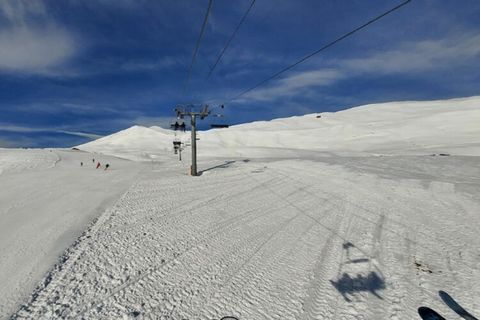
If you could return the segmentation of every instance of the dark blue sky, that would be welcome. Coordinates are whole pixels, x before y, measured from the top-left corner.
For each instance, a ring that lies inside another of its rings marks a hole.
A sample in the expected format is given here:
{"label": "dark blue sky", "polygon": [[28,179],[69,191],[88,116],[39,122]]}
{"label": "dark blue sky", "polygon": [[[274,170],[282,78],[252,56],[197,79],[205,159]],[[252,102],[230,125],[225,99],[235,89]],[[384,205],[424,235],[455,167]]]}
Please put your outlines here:
{"label": "dark blue sky", "polygon": [[[348,31],[401,2],[388,0],[258,0],[211,78],[207,80],[208,71],[233,30],[250,4],[250,0],[214,0],[211,15],[200,47],[187,93],[182,92],[195,42],[198,36],[208,0],[147,1],[137,0],[6,0],[0,3],[0,147],[22,147],[70,146],[84,142],[96,135],[105,135],[134,125],[167,125],[174,118],[173,108],[179,103],[206,102],[215,106]],[[480,0],[414,0],[408,5],[260,88],[227,105],[225,109],[226,122],[237,123],[316,112],[339,110],[362,104],[386,101],[439,99],[480,95]]]}

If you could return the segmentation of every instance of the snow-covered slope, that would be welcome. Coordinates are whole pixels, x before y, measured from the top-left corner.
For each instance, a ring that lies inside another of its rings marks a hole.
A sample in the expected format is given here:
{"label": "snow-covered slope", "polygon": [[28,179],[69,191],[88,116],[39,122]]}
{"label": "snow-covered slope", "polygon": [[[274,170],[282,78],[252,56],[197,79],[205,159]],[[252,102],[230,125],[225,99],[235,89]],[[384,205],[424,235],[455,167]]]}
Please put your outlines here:
{"label": "snow-covered slope", "polygon": [[201,177],[193,178],[183,174],[178,160],[163,164],[155,170],[147,169],[128,190],[77,242],[66,254],[59,265],[50,272],[30,300],[13,318],[26,319],[221,319],[225,316],[234,316],[239,320],[280,319],[284,320],[337,319],[353,320],[418,319],[417,308],[422,305],[432,308],[448,319],[461,319],[441,299],[439,292],[446,292],[476,318],[480,315],[479,214],[480,169],[477,157],[379,156],[351,157],[331,156],[309,161],[300,159],[235,161],[212,160]]}
{"label": "snow-covered slope", "polygon": [[[81,235],[84,229],[119,197],[134,182],[134,178],[144,164],[110,157],[69,150],[19,149],[0,149],[0,284],[0,319],[6,319],[33,290],[62,253],[66,249]],[[111,166],[109,170],[95,169],[96,163],[91,162],[93,157],[103,164],[108,162]]]}
{"label": "snow-covered slope", "polygon": [[[233,126],[227,129],[217,129],[200,132],[199,153],[203,156],[276,156],[280,149],[289,150],[310,150],[342,154],[361,154],[368,153],[401,154],[449,153],[467,155],[480,155],[480,97],[471,97],[458,99],[417,102],[394,102],[367,105],[333,113],[312,114],[268,121],[262,121]],[[136,126],[80,146],[82,150],[92,151],[121,156],[150,159],[149,155],[158,155],[172,151],[173,132],[159,127],[148,128]],[[188,133],[178,133],[179,139],[189,140]]]}
{"label": "snow-covered slope", "polygon": [[32,149],[28,150],[24,149],[8,149],[0,148],[0,174],[5,174],[19,172],[23,172],[28,170],[50,168],[54,166],[59,160],[57,154],[53,152],[49,152],[39,149]]}
{"label": "snow-covered slope", "polygon": [[[170,154],[172,149],[172,142],[175,137],[175,133],[173,131],[154,126],[149,128],[136,125],[108,136],[96,140],[89,143],[78,146],[81,150],[115,156],[133,160],[150,160],[159,156]],[[181,135],[187,137],[186,133]]]}

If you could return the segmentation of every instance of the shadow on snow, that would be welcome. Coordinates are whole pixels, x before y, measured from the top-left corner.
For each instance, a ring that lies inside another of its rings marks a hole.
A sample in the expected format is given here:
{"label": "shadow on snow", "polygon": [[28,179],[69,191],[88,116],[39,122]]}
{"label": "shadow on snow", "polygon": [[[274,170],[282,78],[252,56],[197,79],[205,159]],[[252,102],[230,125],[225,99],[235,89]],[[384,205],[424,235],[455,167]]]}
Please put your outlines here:
{"label": "shadow on snow", "polygon": [[[376,297],[383,300],[383,298],[376,292],[386,288],[385,280],[374,271],[367,272],[362,274],[358,273],[354,276],[351,275],[345,271],[337,280],[330,280],[330,282],[342,295],[347,302],[352,302],[348,295],[353,296],[357,293],[362,292],[370,292]],[[342,246],[346,253],[346,260],[343,265],[367,263],[371,261],[369,258],[360,257],[352,259],[351,254],[352,256],[351,250],[357,248],[352,242],[344,242]]]}
{"label": "shadow on snow", "polygon": [[232,164],[236,162],[237,161],[231,160],[230,161],[226,161],[222,164],[211,167],[203,170],[199,172],[201,174],[208,171],[217,169],[226,168],[230,167]]}
{"label": "shadow on snow", "polygon": [[377,273],[372,271],[367,275],[358,274],[354,277],[353,277],[346,273],[343,273],[342,277],[335,281],[330,280],[331,284],[340,292],[346,301],[351,302],[352,300],[347,296],[360,292],[369,292],[378,298],[384,300],[377,292],[386,288],[384,279],[381,278]]}

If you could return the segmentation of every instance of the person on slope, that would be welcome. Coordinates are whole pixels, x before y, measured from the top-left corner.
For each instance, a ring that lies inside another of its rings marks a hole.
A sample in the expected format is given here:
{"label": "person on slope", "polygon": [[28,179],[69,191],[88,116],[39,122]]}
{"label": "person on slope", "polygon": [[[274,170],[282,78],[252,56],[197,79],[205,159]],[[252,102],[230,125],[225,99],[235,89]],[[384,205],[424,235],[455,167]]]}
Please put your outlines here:
{"label": "person on slope", "polygon": [[103,170],[107,170],[108,169],[110,165],[108,163],[105,165],[105,169]]}
{"label": "person on slope", "polygon": [[100,166],[101,168],[101,163],[99,162],[98,161],[96,168],[97,170]]}

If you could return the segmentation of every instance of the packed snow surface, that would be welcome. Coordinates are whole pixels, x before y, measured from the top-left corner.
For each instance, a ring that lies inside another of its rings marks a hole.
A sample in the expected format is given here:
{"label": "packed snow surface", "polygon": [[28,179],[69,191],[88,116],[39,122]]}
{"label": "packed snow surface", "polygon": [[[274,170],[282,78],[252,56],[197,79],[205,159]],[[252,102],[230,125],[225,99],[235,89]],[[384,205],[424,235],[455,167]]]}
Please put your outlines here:
{"label": "packed snow surface", "polygon": [[[92,220],[114,203],[123,192],[132,184],[131,180],[139,169],[137,165],[121,159],[75,151],[48,150],[0,149],[0,231],[0,320],[14,312],[18,306],[33,290],[62,253],[67,248],[79,237]],[[101,169],[96,170],[91,158],[112,163],[112,170],[107,172]],[[84,167],[79,165],[84,161]]]}
{"label": "packed snow surface", "polygon": [[[417,309],[421,306],[431,307],[448,319],[466,319],[466,312],[480,318],[480,237],[477,232],[480,221],[480,99],[476,97],[444,101],[392,103],[360,107],[336,113],[326,113],[242,125],[200,133],[200,177],[188,177],[188,147],[182,162],[172,151],[172,139],[180,139],[188,143],[189,133],[174,135],[169,130],[137,126],[79,147],[90,152],[59,150],[0,150],[2,190],[0,194],[0,268],[3,286],[0,292],[0,318],[37,319],[219,319],[227,315],[241,319],[419,319]],[[111,164],[111,170],[95,169],[92,157]],[[124,158],[149,161],[126,161],[111,155]],[[7,159],[21,158],[18,163]]]}
{"label": "packed snow surface", "polygon": [[28,150],[24,149],[13,150],[9,149],[0,149],[0,174],[3,174],[27,171],[31,169],[48,168],[53,168],[60,159],[56,153],[50,152],[45,152],[45,150],[38,150],[32,149]]}

